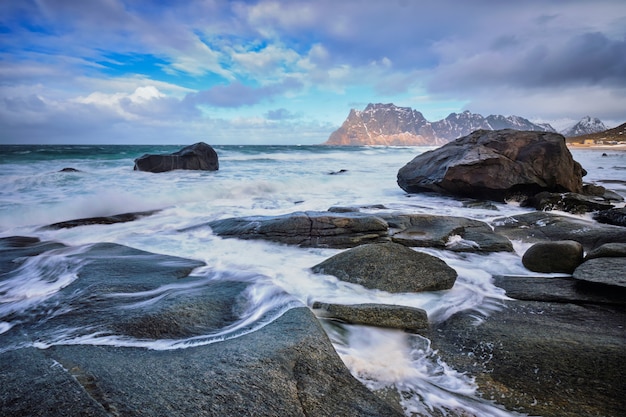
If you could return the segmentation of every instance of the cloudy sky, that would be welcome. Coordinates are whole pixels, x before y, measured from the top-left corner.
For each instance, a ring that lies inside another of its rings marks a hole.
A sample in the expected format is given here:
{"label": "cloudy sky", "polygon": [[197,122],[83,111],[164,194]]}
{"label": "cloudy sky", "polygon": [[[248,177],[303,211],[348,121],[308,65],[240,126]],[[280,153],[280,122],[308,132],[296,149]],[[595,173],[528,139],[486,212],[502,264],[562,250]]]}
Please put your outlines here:
{"label": "cloudy sky", "polygon": [[351,108],[363,109],[370,102],[392,103],[420,110],[431,122],[466,109],[479,114],[519,115],[535,121],[550,122],[558,129],[587,115],[601,118],[610,127],[626,121],[626,1],[620,0],[455,0],[269,0],[247,1],[206,0],[198,1],[156,0],[6,0],[0,1],[0,143],[149,143],[188,144],[202,140],[211,144],[310,144],[323,142],[345,119]]}

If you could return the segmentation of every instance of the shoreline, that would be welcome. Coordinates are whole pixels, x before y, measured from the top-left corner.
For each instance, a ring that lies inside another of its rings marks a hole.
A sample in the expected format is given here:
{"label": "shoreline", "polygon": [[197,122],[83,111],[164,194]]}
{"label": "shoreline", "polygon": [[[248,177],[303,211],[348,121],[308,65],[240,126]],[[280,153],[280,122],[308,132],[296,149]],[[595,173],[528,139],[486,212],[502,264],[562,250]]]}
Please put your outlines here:
{"label": "shoreline", "polygon": [[601,145],[581,144],[567,143],[567,147],[570,149],[583,150],[599,150],[626,151],[626,144],[622,145]]}

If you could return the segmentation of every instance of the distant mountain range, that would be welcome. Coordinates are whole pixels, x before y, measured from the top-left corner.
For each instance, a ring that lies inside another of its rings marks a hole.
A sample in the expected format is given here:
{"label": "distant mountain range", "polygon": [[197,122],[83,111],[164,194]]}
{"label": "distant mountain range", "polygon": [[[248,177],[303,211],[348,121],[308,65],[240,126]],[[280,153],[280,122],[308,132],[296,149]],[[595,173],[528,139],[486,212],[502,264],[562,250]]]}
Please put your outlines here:
{"label": "distant mountain range", "polygon": [[615,143],[622,143],[626,142],[626,123],[624,123],[614,128],[602,131],[573,137],[568,137],[568,143],[583,143],[586,141],[590,140],[596,143],[612,144]]}
{"label": "distant mountain range", "polygon": [[[363,111],[352,109],[341,127],[331,134],[325,145],[441,145],[479,129],[493,130],[506,129],[557,132],[550,124],[537,124],[518,116],[491,115],[487,117],[467,111],[460,113],[452,113],[444,119],[433,122],[428,121],[420,112],[409,107],[398,107],[393,104],[369,103]],[[600,120],[586,117],[570,129],[573,135],[579,135],[598,132],[607,129]]]}

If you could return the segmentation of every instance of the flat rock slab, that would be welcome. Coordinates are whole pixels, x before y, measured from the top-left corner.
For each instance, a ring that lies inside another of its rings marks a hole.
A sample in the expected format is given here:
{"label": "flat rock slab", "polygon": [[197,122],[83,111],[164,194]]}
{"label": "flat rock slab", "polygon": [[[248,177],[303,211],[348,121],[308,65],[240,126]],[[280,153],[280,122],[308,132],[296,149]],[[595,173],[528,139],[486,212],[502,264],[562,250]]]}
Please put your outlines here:
{"label": "flat rock slab", "polygon": [[573,273],[574,279],[588,283],[607,286],[626,294],[626,257],[605,257],[601,258],[596,258],[588,260],[581,264]]}
{"label": "flat rock slab", "polygon": [[306,308],[297,308],[289,311],[276,321],[260,330],[234,339],[199,347],[162,351],[104,346],[57,346],[41,351],[30,348],[0,354],[0,383],[3,388],[0,393],[0,407],[5,415],[52,416],[63,415],[108,416],[112,415],[135,416],[215,416],[262,415],[283,417],[300,416],[398,416],[402,415],[377,397],[351,376],[334,350],[313,314]]}
{"label": "flat rock slab", "polygon": [[60,229],[91,225],[107,225],[119,223],[124,223],[134,221],[147,216],[151,216],[160,210],[151,210],[149,211],[135,212],[112,215],[113,216],[104,216],[85,218],[77,219],[55,223],[44,227],[44,229]]}
{"label": "flat rock slab", "polygon": [[346,323],[379,327],[398,329],[414,333],[425,333],[428,329],[428,319],[426,311],[418,308],[395,305],[379,304],[370,303],[349,305],[314,302],[312,308],[317,311],[318,316],[335,319]]}
{"label": "flat rock slab", "polygon": [[430,247],[460,252],[488,252],[513,251],[513,247],[509,239],[504,236],[496,234],[489,225],[481,221],[453,216],[440,216],[424,214],[393,214],[380,216],[388,222],[390,229],[389,234],[394,242],[413,247]]}
{"label": "flat rock slab", "polygon": [[432,346],[453,369],[475,377],[479,392],[483,398],[493,400],[511,410],[535,416],[552,417],[589,417],[621,415],[626,407],[623,378],[626,373],[626,313],[623,307],[513,300],[504,302],[503,310],[492,313],[477,325],[475,312],[458,313],[431,331]]}
{"label": "flat rock slab", "polygon": [[622,227],[597,223],[589,220],[546,212],[531,212],[523,214],[495,219],[492,223],[496,233],[504,235],[510,239],[533,243],[543,241],[573,240],[581,243],[587,252],[606,243],[613,243],[617,242],[626,243],[626,229]]}
{"label": "flat rock slab", "polygon": [[395,293],[445,290],[452,288],[457,277],[457,273],[442,260],[434,256],[413,250],[402,245],[389,242],[390,243],[364,245],[344,251],[316,265],[311,269],[316,273],[332,275],[343,281],[358,284],[370,289],[375,289]]}
{"label": "flat rock slab", "polygon": [[538,301],[559,303],[594,304],[621,306],[626,306],[626,299],[613,291],[603,291],[596,288],[585,285],[581,282],[571,277],[550,277],[528,276],[494,276],[494,285],[503,289],[506,291],[506,296],[519,300],[530,301]]}
{"label": "flat rock slab", "polygon": [[207,223],[214,233],[222,237],[245,239],[260,239],[308,247],[350,248],[366,243],[383,242],[388,241],[387,230],[388,224],[378,216],[360,213],[339,213],[306,211],[277,216],[256,216],[224,219]]}

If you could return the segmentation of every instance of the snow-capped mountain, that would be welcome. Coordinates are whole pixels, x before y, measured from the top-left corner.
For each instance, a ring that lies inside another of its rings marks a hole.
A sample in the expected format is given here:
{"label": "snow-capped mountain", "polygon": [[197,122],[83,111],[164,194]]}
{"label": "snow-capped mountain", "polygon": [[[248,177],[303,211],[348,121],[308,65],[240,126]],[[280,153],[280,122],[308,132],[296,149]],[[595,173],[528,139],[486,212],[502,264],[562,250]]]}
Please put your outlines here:
{"label": "snow-capped mountain", "polygon": [[589,116],[586,116],[573,126],[560,132],[562,134],[566,137],[573,137],[590,134],[596,133],[604,131],[608,129],[601,120],[597,118],[593,118]]}
{"label": "snow-capped mountain", "polygon": [[549,124],[536,124],[518,116],[511,116],[491,115],[486,118],[479,114],[474,114],[468,111],[460,113],[452,113],[444,119],[433,122],[426,120],[421,112],[407,107],[399,107],[392,104],[373,104],[369,103],[363,111],[352,109],[346,120],[341,127],[331,134],[325,145],[441,145],[447,142],[469,134],[478,129],[494,130],[507,129],[556,132]]}

